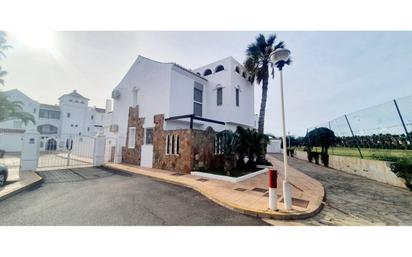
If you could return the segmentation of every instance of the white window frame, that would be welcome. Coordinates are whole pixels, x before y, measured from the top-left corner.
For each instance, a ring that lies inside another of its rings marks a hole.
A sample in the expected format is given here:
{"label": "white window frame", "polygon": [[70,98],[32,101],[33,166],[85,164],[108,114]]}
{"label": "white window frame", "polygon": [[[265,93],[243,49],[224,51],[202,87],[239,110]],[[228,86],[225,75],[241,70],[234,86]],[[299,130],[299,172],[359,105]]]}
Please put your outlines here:
{"label": "white window frame", "polygon": [[170,146],[171,148],[170,144],[171,142],[170,135],[167,135],[166,138],[166,150],[165,148],[166,155],[169,155],[170,153]]}
{"label": "white window frame", "polygon": [[180,155],[180,139],[179,135],[176,135],[175,140],[175,152],[174,150],[175,155]]}
{"label": "white window frame", "polygon": [[[146,127],[148,128],[144,128],[144,144],[147,145],[153,145],[153,140],[154,128],[152,127]],[[152,129],[152,142],[151,144],[147,143],[147,129]]]}
{"label": "white window frame", "polygon": [[135,87],[134,89],[133,87],[132,94],[132,107],[136,107],[138,104],[138,94],[139,89]]}
{"label": "white window frame", "polygon": [[[217,106],[223,106],[223,87],[217,87],[216,90],[216,102]],[[219,95],[218,93],[220,89],[221,91],[221,102],[219,105]]]}
{"label": "white window frame", "polygon": [[235,106],[238,107],[240,106],[240,95],[241,91],[239,87],[240,86],[236,87],[235,88]]}
{"label": "white window frame", "polygon": [[[202,117],[203,115],[203,104],[204,92],[204,88],[203,84],[202,84],[195,82],[194,86],[193,97],[194,104],[193,105],[193,112],[195,115],[195,107],[194,109],[195,104],[196,104],[200,105],[201,109],[201,115],[198,117]],[[195,96],[195,90],[199,90],[201,92],[202,98],[200,102],[195,100],[194,94]]]}
{"label": "white window frame", "polygon": [[128,134],[128,147],[129,149],[133,149],[135,148],[136,140],[136,127],[129,127]]}

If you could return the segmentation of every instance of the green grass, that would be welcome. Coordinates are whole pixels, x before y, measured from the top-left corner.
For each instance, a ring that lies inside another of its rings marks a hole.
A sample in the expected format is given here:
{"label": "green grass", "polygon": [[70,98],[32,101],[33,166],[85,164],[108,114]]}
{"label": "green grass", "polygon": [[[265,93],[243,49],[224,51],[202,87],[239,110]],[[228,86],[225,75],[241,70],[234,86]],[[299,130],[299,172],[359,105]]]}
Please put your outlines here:
{"label": "green grass", "polygon": [[[389,149],[379,149],[365,148],[361,148],[362,155],[366,159],[378,159],[395,158],[393,157],[400,158],[412,158],[412,150]],[[329,149],[328,152],[331,155],[343,156],[356,157],[360,157],[358,149],[356,148],[335,147]],[[318,147],[314,147],[313,150],[319,152],[322,150]],[[299,150],[303,150],[303,148],[299,148]]]}

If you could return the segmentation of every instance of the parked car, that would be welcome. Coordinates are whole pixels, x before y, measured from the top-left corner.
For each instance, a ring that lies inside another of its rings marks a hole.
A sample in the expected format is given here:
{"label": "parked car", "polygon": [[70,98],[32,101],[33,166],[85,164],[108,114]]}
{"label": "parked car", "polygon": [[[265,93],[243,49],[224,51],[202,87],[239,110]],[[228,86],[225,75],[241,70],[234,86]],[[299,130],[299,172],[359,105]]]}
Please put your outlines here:
{"label": "parked car", "polygon": [[4,185],[6,183],[8,175],[8,168],[4,165],[0,164],[0,187]]}

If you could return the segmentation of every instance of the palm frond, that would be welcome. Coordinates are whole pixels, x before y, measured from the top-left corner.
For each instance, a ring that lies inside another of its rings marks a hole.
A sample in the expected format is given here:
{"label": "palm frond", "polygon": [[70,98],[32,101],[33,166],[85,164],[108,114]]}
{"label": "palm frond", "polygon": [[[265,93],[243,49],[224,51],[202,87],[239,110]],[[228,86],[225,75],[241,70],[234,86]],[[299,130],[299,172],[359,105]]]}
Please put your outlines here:
{"label": "palm frond", "polygon": [[270,46],[272,46],[274,43],[276,39],[276,34],[270,34],[268,37],[267,41],[267,45]]}

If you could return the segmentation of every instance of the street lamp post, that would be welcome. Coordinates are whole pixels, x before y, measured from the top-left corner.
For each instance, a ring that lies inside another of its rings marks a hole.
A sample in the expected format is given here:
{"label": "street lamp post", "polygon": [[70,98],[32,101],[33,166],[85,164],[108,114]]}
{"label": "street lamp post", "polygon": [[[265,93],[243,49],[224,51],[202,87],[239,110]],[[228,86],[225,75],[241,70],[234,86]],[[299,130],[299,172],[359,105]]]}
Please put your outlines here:
{"label": "street lamp post", "polygon": [[280,74],[280,84],[281,106],[282,119],[283,139],[283,151],[284,173],[283,190],[284,206],[287,210],[291,209],[292,205],[292,200],[291,187],[290,183],[288,179],[288,170],[287,155],[286,126],[284,104],[283,80],[283,75],[282,71],[283,67],[289,59],[290,53],[289,49],[280,48],[273,51],[270,55],[272,61],[276,66],[279,70]]}

